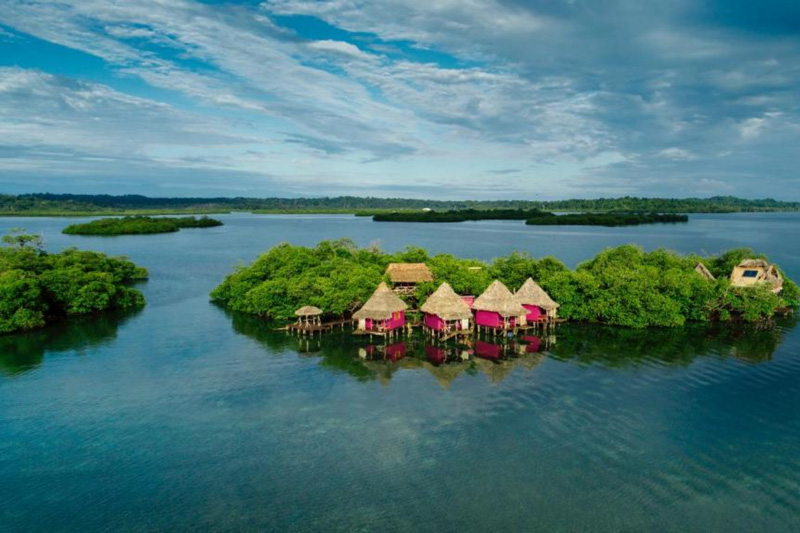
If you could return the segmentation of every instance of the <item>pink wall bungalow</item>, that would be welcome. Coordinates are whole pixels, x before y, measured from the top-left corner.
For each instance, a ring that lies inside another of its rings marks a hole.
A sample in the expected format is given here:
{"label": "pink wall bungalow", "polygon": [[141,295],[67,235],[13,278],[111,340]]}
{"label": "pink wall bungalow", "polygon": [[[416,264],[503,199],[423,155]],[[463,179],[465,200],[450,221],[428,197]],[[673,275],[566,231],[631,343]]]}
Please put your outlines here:
{"label": "pink wall bungalow", "polygon": [[475,321],[477,326],[481,327],[499,329],[511,329],[526,324],[527,310],[518,303],[514,296],[504,284],[496,279],[474,302],[472,307],[475,312]]}
{"label": "pink wall bungalow", "polygon": [[519,290],[514,294],[515,298],[527,311],[526,319],[528,323],[540,322],[548,319],[552,319],[556,318],[559,305],[547,293],[547,292],[532,279],[528,278]]}
{"label": "pink wall bungalow", "polygon": [[387,332],[402,328],[405,324],[405,311],[408,305],[394,293],[383,281],[370,298],[352,317],[358,321],[358,330],[370,332]]}
{"label": "pink wall bungalow", "polygon": [[424,328],[437,332],[459,330],[470,330],[472,314],[469,306],[452,288],[446,281],[432,294],[428,298],[421,308],[424,315]]}

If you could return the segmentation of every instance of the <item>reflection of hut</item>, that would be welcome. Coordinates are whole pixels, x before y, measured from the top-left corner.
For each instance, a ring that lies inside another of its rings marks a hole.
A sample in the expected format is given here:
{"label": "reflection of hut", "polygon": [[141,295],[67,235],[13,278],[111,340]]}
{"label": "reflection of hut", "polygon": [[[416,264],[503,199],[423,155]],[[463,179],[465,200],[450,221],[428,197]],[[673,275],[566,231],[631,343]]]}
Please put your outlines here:
{"label": "reflection of hut", "polygon": [[317,326],[321,326],[321,320],[322,310],[314,306],[303,306],[294,313],[298,317],[297,322],[297,326],[302,327]]}
{"label": "reflection of hut", "polygon": [[732,285],[739,287],[744,287],[765,284],[769,285],[771,291],[777,294],[782,290],[783,278],[775,266],[762,259],[748,259],[743,261],[733,269],[730,279]]}
{"label": "reflection of hut", "polygon": [[509,329],[525,324],[526,316],[529,311],[520,305],[506,286],[496,279],[473,303],[473,308],[476,312],[475,321],[478,326],[499,329]]}
{"label": "reflection of hut", "polygon": [[698,262],[694,269],[698,273],[704,278],[710,281],[715,281],[716,279],[714,275],[710,271],[702,262]]}
{"label": "reflection of hut", "polygon": [[526,320],[529,322],[535,322],[547,319],[555,319],[559,305],[547,294],[547,292],[532,279],[528,278],[522,286],[514,295],[516,299],[527,311]]}
{"label": "reflection of hut", "polygon": [[433,281],[434,277],[427,265],[423,263],[392,263],[388,265],[386,272],[393,286],[393,290],[399,294],[413,294],[418,284]]}
{"label": "reflection of hut", "polygon": [[407,307],[406,303],[390,290],[386,284],[382,282],[367,302],[357,311],[353,314],[353,318],[358,320],[358,330],[365,332],[384,333],[400,328],[405,325],[405,311]]}
{"label": "reflection of hut", "polygon": [[457,330],[469,330],[472,314],[469,306],[452,288],[448,283],[442,283],[436,291],[430,295],[420,309],[424,314],[424,327],[432,331],[443,332]]}

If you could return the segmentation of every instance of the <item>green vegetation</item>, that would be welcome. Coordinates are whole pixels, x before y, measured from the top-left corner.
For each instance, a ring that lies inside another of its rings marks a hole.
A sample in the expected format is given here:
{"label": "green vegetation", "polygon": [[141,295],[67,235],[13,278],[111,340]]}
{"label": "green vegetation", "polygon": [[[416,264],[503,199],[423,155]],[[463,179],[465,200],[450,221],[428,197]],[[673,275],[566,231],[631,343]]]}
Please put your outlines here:
{"label": "green vegetation", "polygon": [[[746,249],[737,249],[715,257],[682,256],[666,250],[646,251],[631,245],[606,250],[572,270],[553,257],[535,259],[526,254],[516,253],[496,259],[490,264],[445,254],[430,256],[424,249],[411,247],[392,255],[375,248],[359,249],[349,240],[323,242],[313,248],[282,244],[262,255],[249,266],[241,266],[211,293],[211,299],[229,309],[279,320],[292,319],[294,311],[303,305],[315,305],[331,316],[346,315],[360,306],[384,278],[385,267],[391,262],[426,262],[434,274],[436,281],[419,285],[414,300],[422,301],[443,281],[448,281],[459,294],[480,294],[494,278],[515,289],[532,276],[560,305],[559,316],[571,320],[634,327],[660,326],[674,327],[693,322],[733,321],[762,322],[771,318],[779,308],[800,306],[800,289],[787,278],[780,297],[762,287],[734,288],[727,279],[733,265],[747,257],[761,257]],[[711,283],[693,270],[699,260],[719,279]]]}
{"label": "green vegetation", "polygon": [[43,250],[41,237],[26,234],[21,230],[16,230],[3,238],[4,247],[0,248],[0,334],[37,328],[64,317],[86,315],[114,309],[127,309],[141,307],[145,302],[142,293],[128,286],[131,282],[147,278],[147,271],[124,258],[109,257],[98,252],[82,251],[71,248],[55,254]]}
{"label": "green vegetation", "polygon": [[202,228],[219,226],[223,225],[221,221],[204,216],[200,218],[192,217],[170,218],[158,218],[143,216],[129,216],[131,217],[99,219],[88,223],[71,225],[65,228],[62,233],[66,234],[89,235],[102,235],[106,236],[119,235],[151,234],[177,232],[182,228]]}
{"label": "green vegetation", "polygon": [[449,223],[484,220],[526,220],[527,225],[581,225],[604,226],[622,226],[657,223],[671,223],[688,222],[688,216],[675,214],[639,213],[587,213],[559,215],[536,209],[490,209],[486,210],[470,209],[465,210],[433,211],[411,211],[387,213],[378,213],[373,215],[373,220],[380,222],[413,222],[436,223]]}
{"label": "green vegetation", "polygon": [[436,211],[410,211],[387,213],[378,213],[373,215],[373,220],[380,222],[413,222],[436,223],[447,223],[486,220],[525,220],[530,218],[547,217],[555,217],[552,213],[543,212],[536,209],[527,210],[519,209],[489,209],[485,210],[475,209],[466,209],[462,210]]}
{"label": "green vegetation", "polygon": [[576,199],[553,201],[507,200],[493,201],[441,201],[399,198],[383,198],[346,196],[330,198],[153,198],[136,195],[84,195],[43,193],[20,195],[0,195],[0,215],[37,216],[132,215],[220,213],[235,210],[262,213],[356,213],[373,215],[377,213],[404,211],[420,211],[426,207],[437,211],[498,209],[503,210],[537,210],[553,212],[708,213],[775,211],[800,211],[800,202],[783,202],[770,199],[749,200],[732,197],[692,198],[680,199],[627,197],[598,199]]}

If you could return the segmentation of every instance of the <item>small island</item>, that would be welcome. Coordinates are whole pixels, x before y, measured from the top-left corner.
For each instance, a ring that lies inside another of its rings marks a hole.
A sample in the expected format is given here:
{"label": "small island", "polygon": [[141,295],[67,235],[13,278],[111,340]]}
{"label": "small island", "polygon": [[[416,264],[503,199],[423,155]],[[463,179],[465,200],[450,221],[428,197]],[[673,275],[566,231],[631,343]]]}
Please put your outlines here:
{"label": "small island", "polygon": [[147,279],[148,271],[123,257],[110,257],[101,253],[70,248],[58,253],[49,253],[44,250],[42,236],[25,234],[24,230],[15,230],[2,239],[4,245],[0,250],[0,334],[35,329],[66,317],[89,315],[113,310],[138,308],[145,304],[144,294],[128,285],[137,281]]}
{"label": "small island", "polygon": [[661,223],[685,223],[689,220],[687,215],[681,214],[640,213],[626,212],[600,213],[577,213],[558,215],[554,213],[535,209],[466,209],[460,210],[436,211],[432,210],[414,211],[405,211],[389,213],[372,213],[373,220],[379,222],[411,222],[434,223],[451,223],[486,220],[525,220],[526,225],[545,225],[549,226],[564,225],[604,226],[611,227]]}
{"label": "small island", "polygon": [[184,228],[203,228],[214,227],[224,225],[221,221],[205,216],[199,217],[161,217],[139,216],[128,216],[120,218],[107,218],[95,220],[84,224],[73,224],[63,229],[62,233],[76,235],[98,235],[103,236],[155,234],[176,232]]}
{"label": "small island", "polygon": [[[800,304],[800,289],[775,265],[751,249],[735,249],[718,256],[686,256],[663,249],[647,252],[633,244],[607,249],[572,270],[554,257],[535,258],[516,252],[488,263],[447,254],[431,255],[423,248],[411,247],[396,253],[386,253],[375,247],[360,249],[351,240],[325,241],[312,248],[282,244],[262,255],[249,266],[236,269],[211,294],[211,299],[226,308],[278,321],[309,320],[299,312],[308,305],[315,308],[314,322],[320,314],[328,322],[363,317],[367,328],[378,320],[394,320],[387,328],[406,321],[402,314],[414,315],[431,307],[444,307],[448,310],[439,317],[445,322],[475,319],[476,326],[481,326],[481,316],[471,317],[456,300],[463,299],[472,311],[480,310],[483,298],[489,313],[499,313],[498,325],[514,328],[508,319],[520,319],[523,312],[532,320],[568,321],[630,327],[680,327],[690,323],[736,322],[766,323],[781,310],[795,310]],[[437,306],[427,305],[437,291]]]}

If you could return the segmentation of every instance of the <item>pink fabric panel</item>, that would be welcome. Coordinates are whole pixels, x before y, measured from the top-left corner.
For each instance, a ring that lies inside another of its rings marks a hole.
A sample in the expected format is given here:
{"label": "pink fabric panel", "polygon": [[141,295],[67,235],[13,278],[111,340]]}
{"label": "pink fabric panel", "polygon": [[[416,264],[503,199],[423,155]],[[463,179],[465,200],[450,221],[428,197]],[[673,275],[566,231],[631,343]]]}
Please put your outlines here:
{"label": "pink fabric panel", "polygon": [[486,311],[478,310],[476,314],[476,324],[481,326],[496,327],[502,327],[503,323],[503,319],[498,313]]}
{"label": "pink fabric panel", "polygon": [[444,329],[445,322],[441,318],[437,316],[432,314],[426,313],[424,320],[425,326],[431,329],[438,331]]}
{"label": "pink fabric panel", "polygon": [[395,329],[401,327],[405,324],[405,311],[400,311],[393,314],[392,318],[384,322],[384,327],[388,330]]}
{"label": "pink fabric panel", "polygon": [[533,322],[541,320],[541,319],[544,314],[543,310],[539,307],[532,305],[526,304],[522,304],[528,311],[527,315],[527,319],[529,322]]}
{"label": "pink fabric panel", "polygon": [[370,319],[366,319],[365,322],[365,326],[366,330],[371,330],[373,327],[373,321]]}

